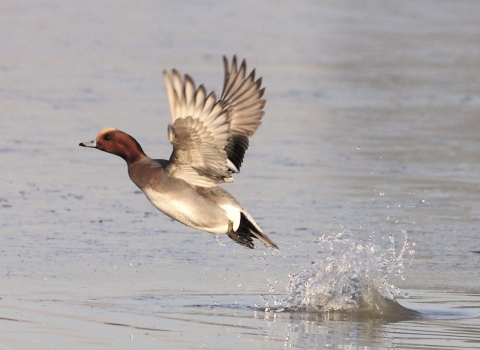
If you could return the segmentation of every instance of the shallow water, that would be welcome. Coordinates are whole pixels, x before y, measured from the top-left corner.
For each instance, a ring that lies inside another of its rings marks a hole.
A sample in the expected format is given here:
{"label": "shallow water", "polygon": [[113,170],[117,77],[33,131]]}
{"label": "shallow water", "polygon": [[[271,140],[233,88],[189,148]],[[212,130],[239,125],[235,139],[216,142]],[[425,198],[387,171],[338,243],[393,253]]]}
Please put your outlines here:
{"label": "shallow water", "polygon": [[[242,1],[231,4],[168,2],[116,3],[115,8],[98,2],[7,1],[0,4],[0,118],[0,156],[2,161],[0,203],[0,326],[0,349],[113,348],[213,349],[356,348],[474,349],[480,346],[479,202],[480,52],[480,4],[473,2],[406,1],[399,4],[313,1],[296,4]],[[129,180],[122,159],[78,146],[78,142],[91,140],[102,127],[114,126],[135,136],[149,156],[169,157],[166,126],[170,116],[161,70],[175,67],[218,92],[222,85],[222,54],[245,56],[267,87],[266,118],[252,141],[241,173],[227,189],[237,197],[280,248],[279,253],[264,249],[248,250],[222,239],[222,246],[211,235],[186,228],[156,211]],[[274,302],[286,297],[291,275],[300,273],[329,255],[318,243],[320,237],[347,231],[364,242],[374,242],[387,254],[392,235],[399,253],[406,232],[414,254],[404,254],[402,278],[391,272],[387,281],[410,296],[396,299],[401,306],[414,311],[401,319],[353,311],[328,312],[282,311]],[[265,299],[272,308],[267,313]]]}

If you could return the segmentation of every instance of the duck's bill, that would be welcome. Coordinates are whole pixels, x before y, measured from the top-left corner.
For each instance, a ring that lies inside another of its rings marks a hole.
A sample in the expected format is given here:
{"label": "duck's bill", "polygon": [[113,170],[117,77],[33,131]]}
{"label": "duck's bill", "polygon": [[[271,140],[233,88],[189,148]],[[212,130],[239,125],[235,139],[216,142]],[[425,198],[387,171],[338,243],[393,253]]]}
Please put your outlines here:
{"label": "duck's bill", "polygon": [[94,140],[87,142],[83,142],[79,143],[79,146],[86,147],[96,148],[96,140]]}

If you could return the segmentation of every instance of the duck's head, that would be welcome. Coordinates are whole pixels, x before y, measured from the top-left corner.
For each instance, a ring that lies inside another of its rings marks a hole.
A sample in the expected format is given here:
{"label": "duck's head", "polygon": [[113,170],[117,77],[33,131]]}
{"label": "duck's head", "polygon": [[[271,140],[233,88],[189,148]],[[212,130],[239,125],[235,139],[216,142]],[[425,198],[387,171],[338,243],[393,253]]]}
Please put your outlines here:
{"label": "duck's head", "polygon": [[117,155],[124,159],[129,164],[130,164],[144,157],[145,155],[141,146],[133,137],[117,129],[111,128],[105,128],[100,131],[95,140],[80,143],[79,146],[94,148]]}

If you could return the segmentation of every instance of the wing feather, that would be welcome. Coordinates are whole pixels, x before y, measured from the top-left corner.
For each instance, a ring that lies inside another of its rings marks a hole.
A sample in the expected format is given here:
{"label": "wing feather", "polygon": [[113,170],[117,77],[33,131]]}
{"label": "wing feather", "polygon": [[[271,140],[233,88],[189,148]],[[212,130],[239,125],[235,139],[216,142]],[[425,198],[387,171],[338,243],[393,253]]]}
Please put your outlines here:
{"label": "wing feather", "polygon": [[183,79],[176,69],[172,70],[171,75],[164,70],[164,75],[173,123],[168,129],[169,139],[173,146],[173,151],[166,169],[170,174],[198,186],[212,186],[220,182],[233,182],[232,173],[238,172],[243,161],[244,155],[249,145],[249,137],[253,135],[261,124],[261,120],[264,114],[263,110],[266,100],[262,99],[265,89],[261,88],[262,78],[255,80],[255,69],[246,77],[247,67],[244,59],[239,66],[235,55],[230,68],[225,56],[224,61],[225,76],[223,91],[221,97],[218,102],[214,93],[207,94],[206,90],[202,84],[197,89],[193,80],[189,75],[185,75]]}
{"label": "wing feather", "polygon": [[230,128],[231,139],[227,151],[227,157],[232,161],[238,170],[243,162],[244,155],[249,146],[249,137],[253,136],[256,131],[260,126],[264,113],[263,109],[267,100],[262,99],[265,89],[261,88],[262,78],[255,80],[255,69],[246,78],[246,61],[243,60],[238,70],[236,56],[232,61],[232,67],[229,69],[228,60],[224,56],[225,81],[221,99],[224,103],[224,107],[231,125]]}

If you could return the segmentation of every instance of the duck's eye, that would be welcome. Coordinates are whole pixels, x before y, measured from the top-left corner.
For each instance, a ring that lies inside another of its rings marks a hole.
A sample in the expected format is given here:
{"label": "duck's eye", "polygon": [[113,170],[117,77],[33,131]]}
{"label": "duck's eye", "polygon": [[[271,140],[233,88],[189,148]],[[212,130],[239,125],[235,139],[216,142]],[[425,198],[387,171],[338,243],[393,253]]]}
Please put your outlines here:
{"label": "duck's eye", "polygon": [[105,134],[107,135],[104,135],[103,139],[107,141],[110,140],[111,140],[111,136],[109,134]]}

